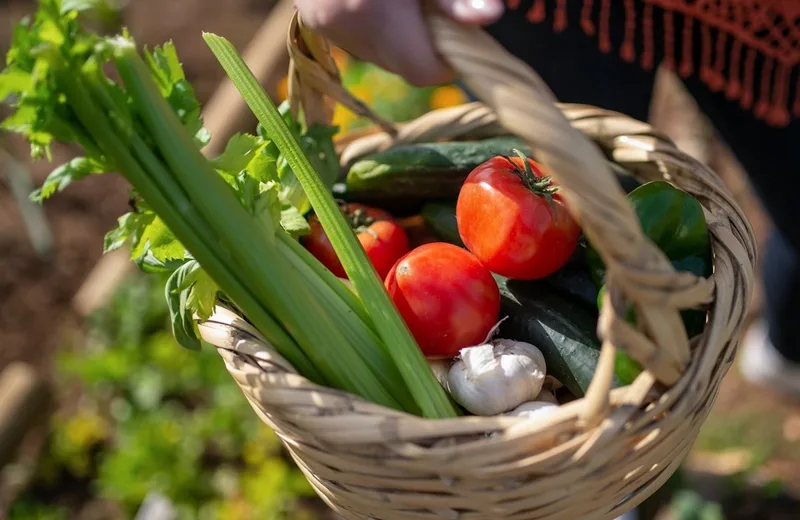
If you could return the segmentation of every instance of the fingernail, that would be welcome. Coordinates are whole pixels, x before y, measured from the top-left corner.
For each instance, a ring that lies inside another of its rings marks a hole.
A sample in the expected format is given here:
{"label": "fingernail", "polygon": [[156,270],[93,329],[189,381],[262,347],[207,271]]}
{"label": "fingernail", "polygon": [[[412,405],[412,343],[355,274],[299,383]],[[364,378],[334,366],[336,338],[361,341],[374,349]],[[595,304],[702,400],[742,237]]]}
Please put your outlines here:
{"label": "fingernail", "polygon": [[504,6],[501,0],[456,0],[453,6],[453,11],[456,17],[465,22],[478,23],[482,23],[494,21],[502,15],[504,10]]}

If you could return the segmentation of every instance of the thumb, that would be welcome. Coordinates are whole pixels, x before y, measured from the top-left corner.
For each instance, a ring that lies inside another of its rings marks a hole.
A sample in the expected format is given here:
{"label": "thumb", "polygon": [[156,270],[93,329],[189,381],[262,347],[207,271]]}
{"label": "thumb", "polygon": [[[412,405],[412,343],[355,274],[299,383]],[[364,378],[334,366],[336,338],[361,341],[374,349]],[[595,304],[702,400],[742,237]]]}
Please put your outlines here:
{"label": "thumb", "polygon": [[503,0],[437,0],[438,7],[446,14],[455,20],[464,23],[484,25],[490,24],[498,20],[502,15],[505,10]]}

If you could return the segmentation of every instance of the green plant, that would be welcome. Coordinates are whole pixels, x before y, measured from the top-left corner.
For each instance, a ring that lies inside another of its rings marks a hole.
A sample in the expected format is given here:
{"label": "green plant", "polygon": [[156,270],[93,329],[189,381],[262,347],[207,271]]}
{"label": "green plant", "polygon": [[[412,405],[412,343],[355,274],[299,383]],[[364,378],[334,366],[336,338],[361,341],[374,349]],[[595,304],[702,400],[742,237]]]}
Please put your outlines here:
{"label": "green plant", "polygon": [[301,473],[286,456],[277,437],[254,414],[214,350],[206,345],[197,353],[177,347],[168,327],[169,315],[159,278],[134,272],[115,293],[108,305],[90,317],[89,343],[78,349],[64,352],[58,358],[59,380],[65,389],[76,380],[84,391],[76,412],[58,414],[51,423],[52,433],[32,490],[14,504],[12,520],[66,520],[61,511],[36,498],[36,489],[56,490],[65,477],[87,482],[98,498],[114,500],[130,519],[150,492],[160,492],[178,508],[180,520],[237,520],[311,518],[301,504],[314,493]]}
{"label": "green plant", "polygon": [[668,509],[676,520],[726,520],[722,508],[719,503],[708,501],[696,492],[689,490],[680,490],[675,494]]}
{"label": "green plant", "polygon": [[13,504],[8,513],[8,520],[68,520],[67,508],[48,505],[33,501],[23,500]]}

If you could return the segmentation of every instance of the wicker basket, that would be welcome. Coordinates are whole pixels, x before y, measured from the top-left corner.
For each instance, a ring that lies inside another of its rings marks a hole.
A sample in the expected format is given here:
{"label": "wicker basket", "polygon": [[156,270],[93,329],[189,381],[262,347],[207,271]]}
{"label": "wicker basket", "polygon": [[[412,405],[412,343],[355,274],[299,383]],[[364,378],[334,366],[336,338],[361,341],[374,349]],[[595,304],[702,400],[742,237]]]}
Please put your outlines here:
{"label": "wicker basket", "polygon": [[[215,346],[255,411],[277,433],[320,496],[342,517],[354,519],[611,519],[636,506],[661,486],[680,464],[714,402],[720,382],[732,362],[752,288],[756,247],[748,222],[718,177],[645,124],[616,113],[585,106],[556,104],[553,95],[531,69],[508,54],[483,32],[435,17],[428,18],[439,51],[486,105],[475,103],[434,112],[397,127],[375,118],[376,128],[340,139],[343,163],[372,151],[403,143],[515,133],[531,144],[537,159],[554,175],[585,232],[599,248],[608,268],[608,294],[597,328],[603,343],[597,372],[585,398],[562,406],[541,423],[508,417],[465,417],[449,420],[427,420],[374,405],[350,394],[311,384],[279,356],[247,322],[222,307],[200,327],[204,339]],[[714,250],[714,275],[708,280],[675,271],[662,253],[645,238],[606,160],[619,163],[643,180],[666,179],[695,196],[705,208]],[[326,44],[294,18],[290,30],[290,97],[302,103],[308,118],[330,122],[332,98],[367,116],[369,111],[344,91]],[[647,368],[630,387],[612,389],[614,347],[623,349]],[[708,322],[703,335],[688,339],[678,310],[691,307],[708,308]],[[637,304],[641,331],[617,317],[628,301]]]}

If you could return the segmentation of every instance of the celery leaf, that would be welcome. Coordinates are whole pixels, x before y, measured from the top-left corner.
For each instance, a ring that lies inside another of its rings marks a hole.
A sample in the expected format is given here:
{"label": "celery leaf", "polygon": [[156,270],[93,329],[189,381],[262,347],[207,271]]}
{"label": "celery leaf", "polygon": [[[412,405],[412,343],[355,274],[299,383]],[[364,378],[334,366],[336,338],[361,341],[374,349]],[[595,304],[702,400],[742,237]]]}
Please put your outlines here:
{"label": "celery leaf", "polygon": [[196,144],[201,147],[207,144],[210,139],[210,132],[203,125],[201,114],[202,108],[194,93],[192,85],[187,81],[173,42],[169,41],[156,47],[151,51],[144,49],[144,58],[162,94],[178,117],[185,128],[194,138]]}
{"label": "celery leaf", "polygon": [[105,172],[103,165],[96,161],[85,157],[76,157],[52,171],[47,177],[41,187],[33,192],[30,197],[32,201],[41,203],[54,194],[63,190],[73,182],[92,174]]}

